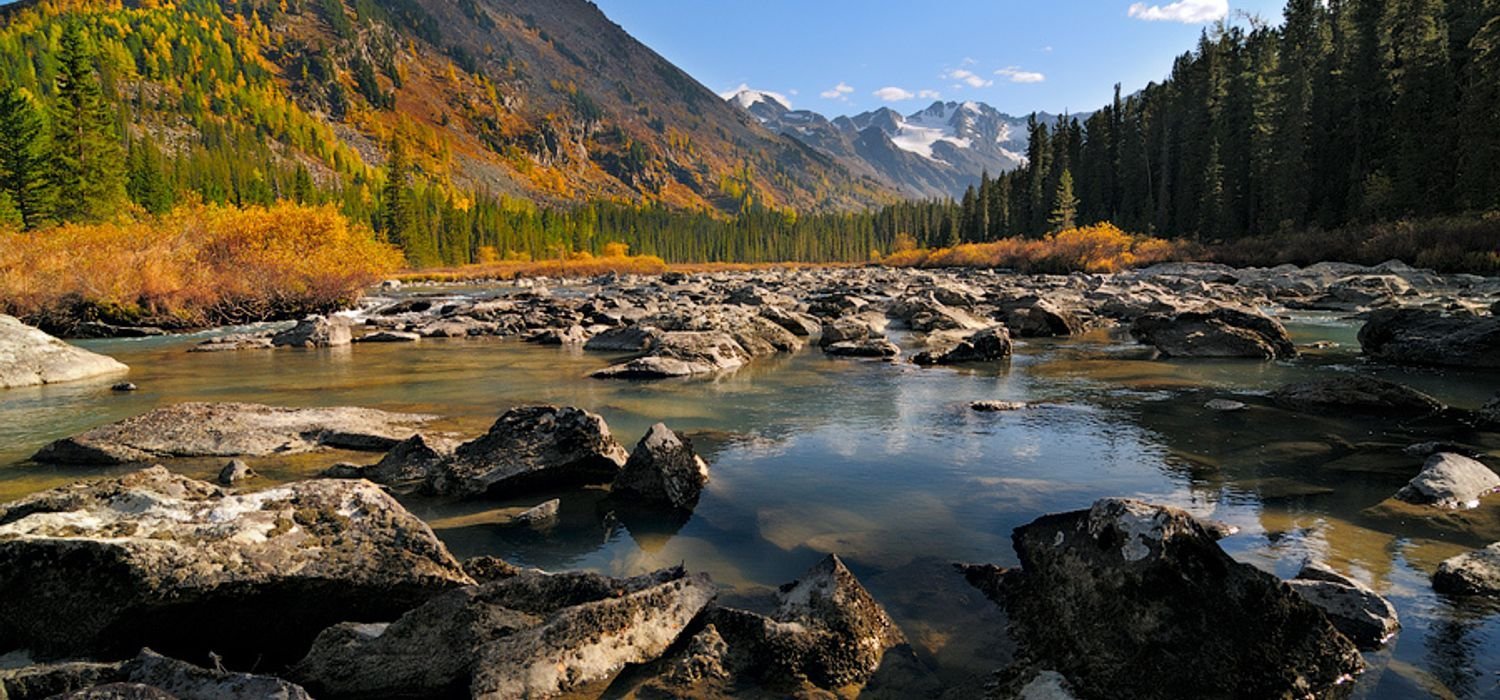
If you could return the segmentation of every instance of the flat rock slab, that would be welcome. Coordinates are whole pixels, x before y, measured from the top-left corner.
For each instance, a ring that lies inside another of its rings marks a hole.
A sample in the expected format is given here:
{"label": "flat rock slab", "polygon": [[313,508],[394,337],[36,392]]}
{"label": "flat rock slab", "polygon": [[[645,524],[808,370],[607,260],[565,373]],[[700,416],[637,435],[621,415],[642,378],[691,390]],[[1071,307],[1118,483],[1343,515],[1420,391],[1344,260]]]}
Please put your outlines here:
{"label": "flat rock slab", "polygon": [[1359,332],[1358,337],[1364,354],[1389,362],[1412,365],[1500,368],[1500,317],[1448,316],[1440,312],[1414,309],[1375,312]]}
{"label": "flat rock slab", "polygon": [[542,486],[572,486],[611,482],[629,457],[628,452],[615,440],[602,416],[574,407],[537,405],[513,408],[501,416],[486,434],[459,446],[451,456],[431,468],[425,488],[434,495],[474,497]]}
{"label": "flat rock slab", "polygon": [[29,649],[45,658],[132,653],[146,645],[194,659],[212,651],[250,661],[299,653],[323,627],[348,619],[391,619],[444,590],[473,583],[428,526],[370,482],[321,480],[295,483],[254,493],[229,494],[215,486],[154,467],[118,478],[61,487],[0,507],[0,629],[0,649]]}
{"label": "flat rock slab", "polygon": [[1442,562],[1432,577],[1432,583],[1435,590],[1447,594],[1500,596],[1500,541],[1481,549],[1456,556]]}
{"label": "flat rock slab", "polygon": [[128,372],[128,367],[112,358],[85,350],[65,342],[7,315],[0,315],[0,389],[60,383]]}
{"label": "flat rock slab", "polygon": [[1441,452],[1432,455],[1427,459],[1421,472],[1396,494],[1397,499],[1410,503],[1454,509],[1468,509],[1477,508],[1482,497],[1500,490],[1500,476],[1484,464],[1473,459],[1456,454]]}
{"label": "flat rock slab", "polygon": [[1273,391],[1270,396],[1276,404],[1284,408],[1308,413],[1351,414],[1419,418],[1444,410],[1444,405],[1433,397],[1406,386],[1377,378],[1356,375],[1285,385]]}
{"label": "flat rock slab", "polygon": [[32,457],[38,462],[60,464],[111,465],[150,462],[174,458],[263,456],[302,453],[324,448],[376,451],[385,450],[410,437],[433,417],[351,407],[311,408],[287,408],[245,403],[183,403],[159,409],[49,444]]}

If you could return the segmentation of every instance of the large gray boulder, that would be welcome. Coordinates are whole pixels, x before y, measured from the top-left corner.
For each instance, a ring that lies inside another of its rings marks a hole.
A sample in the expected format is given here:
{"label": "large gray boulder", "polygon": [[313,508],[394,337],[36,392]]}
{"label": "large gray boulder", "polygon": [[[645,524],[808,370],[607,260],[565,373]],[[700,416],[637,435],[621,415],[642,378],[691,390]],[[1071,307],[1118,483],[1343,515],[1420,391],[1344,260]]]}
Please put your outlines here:
{"label": "large gray boulder", "polygon": [[44,698],[70,698],[89,697],[119,700],[123,697],[161,697],[179,700],[310,700],[310,696],[299,686],[276,677],[207,669],[161,655],[147,649],[128,661],[111,663],[75,662],[35,665],[13,670],[0,671],[0,698],[7,700],[40,700]]}
{"label": "large gray boulder", "polygon": [[271,344],[276,347],[293,347],[314,348],[348,346],[352,340],[352,332],[350,326],[344,319],[319,316],[311,316],[299,321],[293,328],[274,334],[271,339]]}
{"label": "large gray boulder", "polygon": [[1011,356],[1012,344],[1007,328],[1003,326],[998,326],[972,333],[947,349],[939,351],[933,350],[922,351],[913,357],[913,362],[919,365],[947,365],[1001,360]]}
{"label": "large gray boulder", "polygon": [[1401,627],[1396,609],[1390,602],[1364,584],[1317,563],[1309,562],[1304,564],[1298,574],[1286,583],[1304,599],[1320,609],[1337,629],[1363,650],[1372,650],[1383,647]]}
{"label": "large gray boulder", "polygon": [[470,497],[535,488],[541,486],[572,486],[596,483],[609,483],[618,473],[628,458],[625,448],[616,441],[602,416],[574,407],[538,405],[513,408],[501,416],[485,435],[459,446],[451,457],[432,470],[426,486],[434,494]]}
{"label": "large gray boulder", "polygon": [[1398,500],[1421,505],[1430,505],[1450,509],[1472,509],[1478,507],[1480,498],[1500,490],[1500,476],[1484,464],[1462,455],[1442,452],[1432,455],[1427,459],[1421,472],[1395,494]]}
{"label": "large gray boulder", "polygon": [[1323,613],[1271,575],[1230,558],[1198,519],[1183,511],[1126,499],[1103,499],[1086,510],[1047,515],[1015,530],[1012,538],[1022,567],[1012,571],[982,564],[962,567],[969,581],[1007,610],[1022,656],[1038,667],[1060,672],[1081,697],[1219,697],[1276,698],[1309,697],[1325,693],[1364,668],[1357,648],[1331,625]]}
{"label": "large gray boulder", "polygon": [[1442,562],[1431,578],[1433,586],[1438,592],[1457,595],[1473,595],[1500,596],[1500,541],[1484,548],[1453,557]]}
{"label": "large gray boulder", "polygon": [[647,354],[594,372],[590,376],[598,378],[639,379],[657,379],[711,374],[738,369],[750,359],[750,354],[733,336],[721,331],[670,331],[663,334]]}
{"label": "large gray boulder", "polygon": [[1139,317],[1131,324],[1130,333],[1141,342],[1155,346],[1166,357],[1235,357],[1269,359],[1296,357],[1296,349],[1284,327],[1276,320],[1258,312],[1228,307],[1217,307],[1206,311],[1190,311],[1174,315],[1152,314]]}
{"label": "large gray boulder", "polygon": [[603,352],[643,352],[652,350],[663,333],[659,329],[637,326],[624,326],[601,332],[588,339],[583,346],[583,350]]}
{"label": "large gray boulder", "polygon": [[985,324],[961,309],[950,307],[937,301],[930,293],[905,299],[893,304],[887,313],[889,317],[900,320],[908,329],[920,332],[930,332],[944,330],[973,330],[983,328]]}
{"label": "large gray boulder", "polygon": [[1375,312],[1361,329],[1358,336],[1363,352],[1372,357],[1397,364],[1449,366],[1484,368],[1500,368],[1500,316],[1449,316],[1437,311],[1414,309],[1400,309]]}
{"label": "large gray boulder", "polygon": [[1069,336],[1081,334],[1084,330],[1084,324],[1074,311],[1047,300],[1037,300],[1028,304],[1015,306],[1006,311],[1005,324],[1017,337],[1027,338],[1034,337]]}
{"label": "large gray boulder", "polygon": [[377,451],[386,450],[413,434],[432,417],[352,407],[290,408],[243,403],[183,403],[161,408],[51,443],[37,452],[33,459],[42,463],[108,465],[150,462],[174,458],[267,456],[310,452],[323,448]]}
{"label": "large gray boulder", "polygon": [[637,444],[623,468],[613,482],[612,492],[623,497],[690,511],[696,504],[709,478],[709,468],[706,462],[694,452],[691,442],[681,437],[661,423],[653,425]]}
{"label": "large gray boulder", "polygon": [[111,358],[85,350],[53,337],[36,328],[24,324],[14,317],[0,314],[0,389],[59,383],[122,374],[130,370],[127,366]]}
{"label": "large gray boulder", "polygon": [[290,674],[322,698],[464,697],[500,699],[555,697],[610,678],[628,665],[652,661],[664,653],[717,594],[706,575],[689,576],[678,568],[623,580],[585,573],[552,575],[531,571],[441,595],[387,625],[345,623],[327,629]]}
{"label": "large gray boulder", "polygon": [[27,648],[45,658],[79,655],[116,656],[147,646],[199,659],[210,650],[249,661],[294,655],[325,626],[347,619],[390,620],[436,593],[472,582],[430,529],[375,485],[364,481],[315,481],[294,483],[254,493],[229,494],[215,486],[154,467],[116,478],[61,487],[0,507],[0,627],[0,649]]}
{"label": "large gray boulder", "polygon": [[1352,375],[1285,385],[1273,391],[1270,396],[1276,403],[1284,408],[1307,413],[1346,414],[1405,417],[1424,417],[1443,410],[1444,405],[1432,397],[1400,384],[1367,376]]}

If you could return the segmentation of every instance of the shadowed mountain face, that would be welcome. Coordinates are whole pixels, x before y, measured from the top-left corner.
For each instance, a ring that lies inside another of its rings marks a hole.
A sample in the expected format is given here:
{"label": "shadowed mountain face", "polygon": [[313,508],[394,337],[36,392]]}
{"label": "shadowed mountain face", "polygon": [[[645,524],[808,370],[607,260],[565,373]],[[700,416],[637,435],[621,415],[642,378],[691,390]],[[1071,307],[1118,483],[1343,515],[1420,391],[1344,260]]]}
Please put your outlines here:
{"label": "shadowed mountain face", "polygon": [[[910,197],[958,197],[985,172],[995,175],[1024,165],[1027,146],[1027,118],[1010,116],[980,102],[937,102],[908,116],[887,108],[831,119],[810,110],[794,110],[776,96],[752,90],[742,90],[727,97],[730,104],[749,113],[769,129],[794,138],[844,164],[850,171],[872,177]],[[1053,125],[1060,117],[1039,112],[1038,121]],[[1088,114],[1073,115],[1082,121]]]}
{"label": "shadowed mountain face", "polygon": [[[213,138],[214,122],[254,126],[281,162],[306,165],[321,186],[336,178],[346,186],[385,161],[386,142],[399,130],[414,144],[413,160],[424,174],[461,190],[496,193],[555,203],[605,200],[660,204],[673,208],[736,211],[748,202],[808,211],[854,209],[891,200],[895,192],[871,178],[861,177],[824,153],[768,130],[639,42],[585,0],[191,0],[171,6],[149,0],[114,3],[30,0],[0,8],[0,33],[16,40],[0,42],[0,59],[18,66],[39,50],[35,40],[65,23],[81,19],[96,47],[109,96],[131,104],[126,123],[131,133],[150,136],[169,151]],[[184,76],[212,74],[213,85],[184,89]],[[51,81],[39,79],[22,87],[47,95]],[[53,69],[43,66],[24,74],[45,77]]]}

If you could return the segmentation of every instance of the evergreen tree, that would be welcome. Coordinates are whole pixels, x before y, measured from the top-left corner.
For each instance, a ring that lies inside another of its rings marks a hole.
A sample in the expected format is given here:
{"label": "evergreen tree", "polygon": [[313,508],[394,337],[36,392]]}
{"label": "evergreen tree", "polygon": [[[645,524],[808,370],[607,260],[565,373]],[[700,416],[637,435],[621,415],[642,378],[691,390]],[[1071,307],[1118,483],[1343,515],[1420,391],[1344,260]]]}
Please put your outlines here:
{"label": "evergreen tree", "polygon": [[101,220],[115,216],[126,200],[123,153],[111,108],[103,93],[94,56],[81,22],[69,22],[62,35],[59,46],[52,144],[52,172],[57,192],[57,215],[64,220]]}
{"label": "evergreen tree", "polygon": [[166,179],[162,154],[149,140],[137,140],[130,143],[128,162],[128,175],[126,188],[131,200],[152,214],[163,214],[170,210],[175,203],[175,197],[171,187]]}
{"label": "evergreen tree", "polygon": [[47,147],[41,113],[28,94],[10,85],[0,90],[0,188],[13,212],[14,222],[28,229],[35,229],[50,221],[55,205],[54,193],[48,176]]}
{"label": "evergreen tree", "polygon": [[1059,178],[1055,200],[1055,206],[1048,220],[1053,232],[1074,228],[1077,224],[1077,213],[1079,201],[1074,192],[1074,181],[1070,170],[1063,170]]}

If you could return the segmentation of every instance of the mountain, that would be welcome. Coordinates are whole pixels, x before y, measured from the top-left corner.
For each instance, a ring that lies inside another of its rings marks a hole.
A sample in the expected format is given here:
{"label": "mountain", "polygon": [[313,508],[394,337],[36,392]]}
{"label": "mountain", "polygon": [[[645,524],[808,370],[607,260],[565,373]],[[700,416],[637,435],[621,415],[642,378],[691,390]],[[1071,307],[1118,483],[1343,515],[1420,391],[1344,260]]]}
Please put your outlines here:
{"label": "mountain", "polygon": [[255,201],[263,197],[246,183],[277,193],[291,187],[292,172],[305,168],[316,185],[347,203],[370,200],[392,136],[407,143],[420,178],[461,198],[495,194],[553,204],[599,201],[660,205],[675,209],[737,212],[752,204],[809,211],[857,209],[893,199],[895,192],[876,179],[852,173],[834,158],[767,129],[635,39],[586,0],[81,0],[25,0],[0,8],[0,82],[17,85],[47,103],[53,99],[57,43],[63,25],[79,21],[87,27],[108,96],[119,102],[127,140],[152,142],[170,160],[201,152],[215,183],[196,188],[209,200]]}
{"label": "mountain", "polygon": [[[871,177],[911,197],[958,197],[969,186],[977,183],[985,171],[995,175],[1023,166],[1027,147],[1027,117],[1013,117],[981,102],[935,102],[925,109],[906,115],[887,108],[831,119],[810,110],[794,110],[781,95],[743,88],[723,96],[732,105],[743,110],[773,131],[794,138],[841,163],[852,172]],[[1059,116],[1039,112],[1036,117],[1044,123],[1055,124]],[[1088,114],[1072,115],[1085,120]]]}

